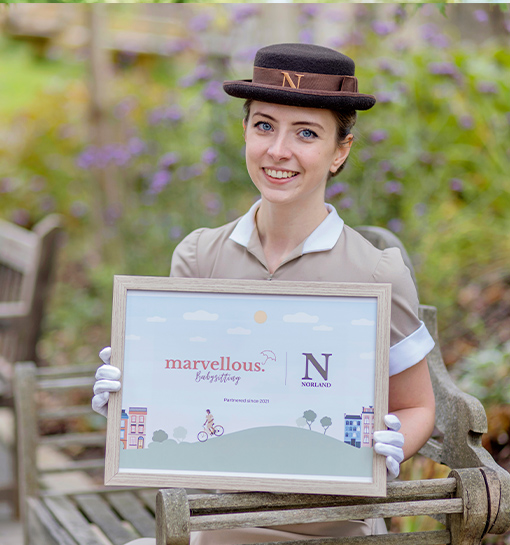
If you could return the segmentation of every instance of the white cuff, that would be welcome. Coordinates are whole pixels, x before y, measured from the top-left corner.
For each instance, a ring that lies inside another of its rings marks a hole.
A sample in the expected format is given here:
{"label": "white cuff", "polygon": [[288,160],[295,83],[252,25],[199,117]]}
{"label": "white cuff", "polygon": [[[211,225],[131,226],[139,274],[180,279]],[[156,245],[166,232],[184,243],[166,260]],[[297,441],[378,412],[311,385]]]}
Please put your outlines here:
{"label": "white cuff", "polygon": [[389,367],[389,375],[392,376],[402,372],[419,362],[433,349],[435,342],[422,321],[421,326],[410,335],[391,347],[390,346]]}

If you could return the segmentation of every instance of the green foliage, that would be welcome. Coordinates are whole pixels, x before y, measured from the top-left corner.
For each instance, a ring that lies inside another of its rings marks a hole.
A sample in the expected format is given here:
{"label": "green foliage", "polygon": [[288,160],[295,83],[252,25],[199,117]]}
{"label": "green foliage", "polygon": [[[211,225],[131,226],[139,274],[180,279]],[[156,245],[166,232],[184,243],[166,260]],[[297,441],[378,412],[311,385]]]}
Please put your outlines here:
{"label": "green foliage", "polygon": [[[120,52],[116,56],[109,125],[113,133],[110,145],[100,150],[90,141],[86,61],[67,52],[50,58],[32,54],[29,44],[0,38],[0,79],[2,123],[0,130],[0,216],[29,227],[50,212],[59,212],[64,218],[67,242],[60,256],[59,279],[41,348],[44,357],[74,360],[95,359],[97,349],[108,343],[113,274],[168,275],[173,248],[189,231],[202,226],[214,227],[234,219],[246,211],[257,196],[246,172],[242,146],[242,103],[222,95],[221,80],[250,75],[250,61],[234,73],[220,56],[203,53],[208,49],[193,32],[194,40],[183,42],[169,58],[151,58]],[[369,112],[361,112],[355,131],[355,142],[345,171],[331,181],[327,196],[348,224],[374,224],[390,228],[402,238],[415,264],[422,301],[439,306],[440,328],[454,339],[457,325],[470,322],[456,299],[460,288],[488,268],[508,263],[510,240],[501,235],[510,231],[509,133],[510,59],[507,36],[481,43],[460,41],[457,26],[438,14],[438,7],[373,6],[357,11],[340,49],[355,58],[361,91],[376,94],[379,103]],[[236,6],[217,6],[201,35],[231,46],[256,17],[260,7],[251,6],[246,15],[235,11]],[[326,6],[303,7],[302,37],[326,45],[311,23],[329,17]],[[114,187],[118,198],[108,197],[106,187]],[[247,54],[240,43],[236,55]],[[399,32],[409,24],[415,30]]]}
{"label": "green foliage", "polygon": [[510,341],[501,345],[489,346],[472,353],[456,365],[453,372],[457,385],[464,391],[478,398],[486,408],[510,404]]}

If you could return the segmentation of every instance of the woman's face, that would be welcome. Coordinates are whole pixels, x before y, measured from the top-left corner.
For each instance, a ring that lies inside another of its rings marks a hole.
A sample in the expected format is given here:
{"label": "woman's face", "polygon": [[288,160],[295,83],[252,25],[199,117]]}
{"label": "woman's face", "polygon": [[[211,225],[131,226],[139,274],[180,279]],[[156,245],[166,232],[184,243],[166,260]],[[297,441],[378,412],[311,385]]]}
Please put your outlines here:
{"label": "woman's face", "polygon": [[244,124],[245,132],[247,169],[252,180],[261,193],[262,197],[270,202],[283,204],[313,199],[323,202],[328,173],[336,171],[346,159],[350,150],[352,135],[347,136],[346,143],[338,147],[336,119],[330,110],[279,105],[255,101],[251,105],[249,118]]}

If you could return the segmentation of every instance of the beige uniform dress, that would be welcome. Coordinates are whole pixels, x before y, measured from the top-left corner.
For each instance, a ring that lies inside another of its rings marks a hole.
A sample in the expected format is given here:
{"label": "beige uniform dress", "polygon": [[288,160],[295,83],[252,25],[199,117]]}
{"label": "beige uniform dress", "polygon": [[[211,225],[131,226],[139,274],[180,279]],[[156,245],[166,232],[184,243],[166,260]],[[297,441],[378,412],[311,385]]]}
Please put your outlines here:
{"label": "beige uniform dress", "polygon": [[[355,231],[344,224],[334,208],[327,204],[329,215],[304,242],[294,249],[272,274],[268,270],[255,222],[255,215],[260,203],[256,202],[246,215],[231,223],[215,229],[202,228],[191,233],[177,247],[172,257],[171,276],[180,277],[300,281],[363,282],[380,282],[392,284],[390,369],[390,376],[401,372],[422,360],[435,344],[424,324],[418,319],[418,296],[408,268],[404,265],[399,249],[393,248],[380,251]],[[210,531],[192,533],[192,545],[232,545],[240,543],[259,543],[273,540],[286,541],[305,539],[315,536],[353,536],[386,533],[383,520],[371,520],[295,525],[285,527]]]}
{"label": "beige uniform dress", "polygon": [[[378,250],[358,233],[344,224],[334,208],[327,204],[329,215],[304,242],[294,249],[272,274],[268,270],[255,222],[255,216],[260,200],[241,218],[216,229],[201,228],[191,233],[177,247],[172,257],[171,276],[201,278],[342,282],[392,283],[390,354],[390,376],[401,372],[422,360],[434,346],[434,342],[425,326],[418,318],[418,297],[409,270],[405,265],[398,248]],[[233,545],[274,541],[294,541],[308,539],[312,537],[336,537],[374,535],[387,532],[382,518],[340,522],[304,524],[264,528],[221,530],[198,532],[191,532],[191,545]],[[145,541],[135,541],[141,545]]]}

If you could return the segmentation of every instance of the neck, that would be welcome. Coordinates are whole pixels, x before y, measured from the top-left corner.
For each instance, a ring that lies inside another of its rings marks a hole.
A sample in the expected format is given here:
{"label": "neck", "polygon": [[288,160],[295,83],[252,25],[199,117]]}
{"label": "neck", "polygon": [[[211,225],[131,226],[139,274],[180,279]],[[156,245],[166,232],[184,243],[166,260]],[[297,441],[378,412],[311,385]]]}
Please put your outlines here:
{"label": "neck", "polygon": [[328,213],[323,200],[316,203],[279,204],[271,203],[263,199],[256,217],[256,222],[260,240],[270,272],[273,273],[287,256],[311,234],[323,221],[327,217]]}

